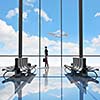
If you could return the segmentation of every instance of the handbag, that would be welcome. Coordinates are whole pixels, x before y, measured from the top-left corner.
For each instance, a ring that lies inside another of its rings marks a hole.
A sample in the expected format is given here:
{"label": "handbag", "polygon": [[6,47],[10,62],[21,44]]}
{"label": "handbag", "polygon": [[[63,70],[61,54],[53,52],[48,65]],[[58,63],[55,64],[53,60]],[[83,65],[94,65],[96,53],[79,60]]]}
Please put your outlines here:
{"label": "handbag", "polygon": [[45,58],[43,58],[43,62],[45,62]]}

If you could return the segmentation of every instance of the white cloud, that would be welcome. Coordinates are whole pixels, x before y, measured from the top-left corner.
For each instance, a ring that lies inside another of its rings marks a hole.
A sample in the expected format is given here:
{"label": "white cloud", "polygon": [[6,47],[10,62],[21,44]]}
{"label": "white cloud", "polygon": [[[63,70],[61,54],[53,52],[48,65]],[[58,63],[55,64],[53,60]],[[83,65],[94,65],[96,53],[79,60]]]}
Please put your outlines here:
{"label": "white cloud", "polygon": [[[39,43],[38,39],[40,39],[36,36],[29,36],[25,33],[23,33],[27,35],[24,36],[23,43],[24,47],[24,51],[23,54],[29,54],[30,53],[31,54],[32,53],[33,55],[35,50],[35,54],[38,54],[38,47],[39,49],[38,45],[39,47],[38,43],[39,45],[38,41]],[[59,53],[60,54],[61,45],[60,41],[51,40],[46,37],[42,37],[41,39],[42,43],[41,41],[42,45],[41,43],[42,48],[41,46],[42,49],[41,50],[42,54],[44,54],[44,48],[47,44],[49,50],[49,54],[58,54]],[[63,46],[64,50],[66,50],[68,52],[73,54],[78,53],[78,45],[74,43],[68,42],[67,43],[63,42]]]}
{"label": "white cloud", "polygon": [[95,15],[95,17],[99,17],[100,16],[100,12],[97,12]]}
{"label": "white cloud", "polygon": [[61,99],[61,94],[50,94],[48,95],[53,96],[59,99],[60,97]]}
{"label": "white cloud", "polygon": [[25,5],[29,7],[33,7],[32,8],[34,7],[33,3],[37,0],[26,0]]}
{"label": "white cloud", "polygon": [[37,0],[26,0],[26,2],[32,3],[36,1]]}
{"label": "white cloud", "polygon": [[13,17],[14,16],[15,16],[19,13],[18,8],[16,8],[12,10],[9,10],[7,16],[6,14],[6,18],[8,18],[8,19]]}
{"label": "white cloud", "polygon": [[[41,86],[42,84],[41,88],[41,92],[44,93],[45,93],[51,90],[57,90],[55,89],[60,90],[61,88],[61,84],[60,81],[61,83],[60,79],[50,79],[52,78],[48,79],[48,84],[49,85],[45,86],[45,78],[43,79],[42,77],[41,82]],[[27,95],[39,93],[39,80],[36,78],[32,80],[34,81],[30,82],[32,83],[30,84],[27,83],[23,89],[23,97]],[[0,93],[0,97],[2,95],[1,99],[0,100],[5,100],[6,97],[6,100],[8,100],[9,97],[14,97],[12,96],[14,93],[14,87],[13,83],[11,84],[10,82],[9,84],[7,83],[3,89],[1,89]],[[67,88],[65,89],[69,88],[73,88],[76,86],[73,84],[69,84],[71,83],[67,81],[67,78],[63,83],[63,89]],[[60,95],[52,95],[58,98],[60,98]],[[57,69],[56,67],[56,72],[60,70],[58,68]],[[52,74],[56,73],[55,72],[51,73],[51,72],[48,73]],[[6,90],[10,89],[9,90],[9,91]]]}
{"label": "white cloud", "polygon": [[8,50],[11,49],[11,50],[16,49],[17,41],[17,32],[15,32],[15,31],[11,25],[7,25],[7,23],[5,21],[1,20],[0,21],[0,37],[3,37],[0,39],[0,43],[1,41],[4,45],[4,49]]}
{"label": "white cloud", "polygon": [[27,12],[23,12],[23,17],[24,21],[26,18],[27,20],[28,14]]}
{"label": "white cloud", "polygon": [[[2,50],[5,54],[17,54],[18,50],[17,51],[18,47],[17,48],[18,44],[18,32],[16,32],[12,26],[7,24],[5,21],[1,20],[0,21],[0,35],[2,38],[1,37],[0,42],[4,44],[3,48],[1,49],[0,53],[2,53]],[[37,54],[38,56],[39,52],[39,37],[37,36],[29,36],[27,33],[23,32],[23,54]],[[41,44],[42,42],[41,47],[42,45],[41,53],[44,54],[44,48],[46,44],[48,46],[49,54],[60,54],[60,51],[61,47],[60,49],[61,44],[60,41],[51,40],[46,37],[42,37],[41,40],[42,41]],[[69,54],[72,53],[70,54],[75,53],[75,55],[78,51],[78,45],[74,43],[70,42],[63,42],[64,51],[67,51],[64,53],[68,52],[67,53],[69,52]],[[57,62],[59,66],[60,64],[60,59],[58,58],[54,59],[56,58],[49,58],[49,62],[51,66],[55,66],[56,64]],[[8,59],[6,64],[4,65],[10,65],[10,64],[12,65],[11,61],[9,60],[11,59]],[[34,60],[36,63],[34,64],[38,63],[38,60],[37,62],[35,58]],[[11,52],[11,53],[8,52],[8,50]],[[2,62],[4,63],[3,60]],[[44,64],[43,62],[43,64],[42,67]],[[1,66],[1,62],[0,64]],[[14,63],[14,60],[13,61]]]}
{"label": "white cloud", "polygon": [[[12,10],[9,10],[6,16],[7,19],[9,19],[17,15],[18,13],[19,15],[19,10],[20,9],[16,8]],[[23,18],[24,20],[27,19],[28,15],[28,12],[23,12]]]}
{"label": "white cloud", "polygon": [[13,94],[14,94],[14,87],[13,83],[6,83],[8,84],[4,85],[4,88],[0,89],[0,100],[8,100],[9,97]]}
{"label": "white cloud", "polygon": [[[45,85],[44,85],[45,83],[44,83],[44,80],[43,79],[41,84],[42,84],[42,87],[41,87],[41,92],[44,92],[45,93],[51,90],[61,89],[61,84],[60,81],[58,81],[57,79],[53,80],[52,79],[48,80],[48,83],[50,84],[45,87]],[[38,83],[38,80],[33,80],[31,84],[27,84],[23,90],[23,96],[25,96],[25,95],[29,95],[30,93],[39,93],[39,86],[38,85],[39,83]],[[75,86],[74,84],[70,84],[71,83],[65,82],[65,83],[63,83],[63,88],[74,88]],[[54,83],[52,84],[52,83]],[[34,87],[33,86],[34,86]],[[33,88],[32,88],[33,87]]]}
{"label": "white cloud", "polygon": [[99,37],[95,37],[92,39],[92,43],[93,45],[98,47],[99,45],[100,47],[100,35],[97,36]]}
{"label": "white cloud", "polygon": [[92,84],[92,89],[93,91],[98,93],[99,95],[100,93],[100,85],[98,84],[99,85],[95,84]]}
{"label": "white cloud", "polygon": [[86,47],[85,50],[85,54],[93,54],[96,50],[96,48],[92,47]]}
{"label": "white cloud", "polygon": [[34,4],[36,0],[27,0],[23,3],[26,3],[24,4],[27,8],[28,7],[26,11],[28,13],[29,13],[34,10]]}
{"label": "white cloud", "polygon": [[77,43],[67,42],[68,43],[64,42],[63,43],[63,48],[65,53],[63,54],[67,53],[66,54],[68,53],[73,54],[78,54],[79,52],[79,48]]}
{"label": "white cloud", "polygon": [[26,20],[28,17],[28,11],[24,12],[23,13],[23,20]]}
{"label": "white cloud", "polygon": [[84,40],[84,43],[89,44],[91,42],[88,40]]}
{"label": "white cloud", "polygon": [[33,8],[35,6],[33,4],[26,2],[25,5]]}
{"label": "white cloud", "polygon": [[[7,51],[10,50],[10,51],[15,50],[15,54],[17,52],[18,38],[18,32],[16,32],[12,26],[7,24],[5,21],[1,20],[0,21],[0,35],[2,38],[1,37],[0,42],[4,44],[3,48],[1,48]],[[29,36],[27,33],[23,32],[23,54],[38,54],[39,44],[39,37],[37,36]],[[46,37],[42,37],[41,39],[42,43],[41,41],[42,45],[41,43],[42,48],[41,51],[43,55],[44,53],[44,49],[45,45],[47,45],[49,50],[49,54],[60,54],[60,52],[61,42],[59,42],[61,41],[51,40]],[[63,42],[63,53],[66,54],[78,54],[79,50],[78,43],[68,42]],[[89,46],[85,48],[84,47],[85,53],[89,53],[91,54],[95,52],[96,50],[97,49],[93,46]],[[100,34],[97,38],[93,38],[92,41],[91,45],[100,46]],[[60,30],[56,31],[56,32],[60,32],[58,31]],[[25,16],[27,16],[26,14]]]}
{"label": "white cloud", "polygon": [[[43,17],[43,19],[47,22],[51,21],[50,22],[53,20],[47,15],[47,13],[41,9],[41,17]],[[40,9],[36,8],[35,7],[34,12],[38,13],[39,16],[39,10]]]}

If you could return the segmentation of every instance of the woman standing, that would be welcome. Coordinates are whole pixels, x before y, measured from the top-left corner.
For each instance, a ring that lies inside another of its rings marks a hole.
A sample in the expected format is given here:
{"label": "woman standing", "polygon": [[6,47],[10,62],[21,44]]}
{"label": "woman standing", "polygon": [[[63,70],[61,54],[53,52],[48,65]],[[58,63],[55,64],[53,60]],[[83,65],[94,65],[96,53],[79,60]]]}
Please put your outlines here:
{"label": "woman standing", "polygon": [[45,52],[44,50],[45,56],[45,67],[48,67],[49,69],[48,60],[48,53],[47,46],[45,46]]}

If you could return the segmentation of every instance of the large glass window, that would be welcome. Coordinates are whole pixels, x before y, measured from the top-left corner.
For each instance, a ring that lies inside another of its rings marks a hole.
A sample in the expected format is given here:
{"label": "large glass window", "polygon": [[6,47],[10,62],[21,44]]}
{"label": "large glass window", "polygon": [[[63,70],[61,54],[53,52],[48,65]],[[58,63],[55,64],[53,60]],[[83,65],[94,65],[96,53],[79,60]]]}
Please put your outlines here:
{"label": "large glass window", "polygon": [[[24,88],[22,89],[23,93],[22,96],[23,100],[78,100],[79,98],[79,90],[75,84],[71,84],[67,77],[66,78],[65,74],[64,66],[65,64],[70,66],[73,61],[73,57],[78,57],[79,53],[79,6],[78,4],[79,0],[23,0],[23,16],[22,45],[23,43],[22,52],[23,56],[22,57],[28,58],[28,62],[32,65],[37,65],[36,72],[36,76],[35,77],[30,84],[26,84]],[[18,57],[18,48],[19,50],[18,44],[19,34],[18,36],[19,30],[18,31],[19,9],[19,0],[6,0],[2,0],[0,3],[0,59],[0,100],[5,100],[12,99],[16,100],[19,98],[18,97],[15,93],[14,95],[15,89],[13,82],[9,82],[4,84],[2,83],[3,79],[3,74],[4,74],[2,70],[3,68],[7,68],[9,66],[11,67],[15,65],[15,58]],[[100,12],[100,6],[99,8],[100,1],[97,1],[93,0],[91,3],[91,0],[86,0],[88,1],[83,1],[83,31],[84,39],[83,37],[84,49],[84,54],[87,60],[87,64],[88,68],[89,66],[100,69],[100,65],[99,61],[100,59],[100,55],[98,55],[100,50],[99,40],[100,38],[99,34]],[[100,97],[100,84],[89,83],[87,90],[87,94],[84,95],[84,100],[98,100]],[[43,60],[45,57],[45,48],[47,45],[48,53],[48,62],[49,68],[45,69],[45,63]],[[9,72],[6,76],[5,78],[11,77],[14,73]],[[100,75],[100,72],[98,72],[98,75]],[[88,74],[92,75],[91,73]],[[100,81],[100,79],[97,80]]]}
{"label": "large glass window", "polygon": [[0,2],[0,14],[1,12],[0,17],[0,38],[1,36],[0,41],[0,54],[9,55],[7,54],[12,55],[13,55],[17,54],[17,50],[18,34],[18,0],[13,1],[13,0],[10,1],[11,2],[13,3],[9,3],[9,2],[9,0],[2,0],[4,1]]}

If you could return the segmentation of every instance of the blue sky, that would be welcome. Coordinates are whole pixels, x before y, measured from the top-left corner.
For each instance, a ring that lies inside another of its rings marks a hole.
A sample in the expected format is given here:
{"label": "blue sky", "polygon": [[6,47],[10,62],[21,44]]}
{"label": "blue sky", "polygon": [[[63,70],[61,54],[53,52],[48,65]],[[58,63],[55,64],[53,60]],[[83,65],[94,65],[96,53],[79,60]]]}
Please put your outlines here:
{"label": "blue sky", "polygon": [[[41,0],[42,2],[41,17],[41,41],[42,39],[41,46],[41,53],[44,54],[44,46],[47,45],[49,50],[49,54],[60,54],[61,49],[60,46],[61,42],[60,41],[60,37],[57,37],[57,35],[61,34],[60,31],[60,0]],[[18,0],[2,0],[0,3],[0,38],[1,36],[0,43],[0,54],[17,54],[18,52],[17,48],[18,42]],[[100,54],[100,30],[99,26],[100,22],[100,1],[98,0],[83,0],[83,23],[84,43],[84,54]],[[39,54],[38,46],[39,32],[38,28],[39,6],[39,1],[37,0],[23,0],[23,54]],[[78,41],[78,29],[79,31],[78,24],[79,26],[78,17],[78,0],[62,0],[63,2],[63,12],[62,23],[63,34],[67,34],[69,36],[64,36],[63,39],[63,54],[78,54],[78,46],[79,48]],[[47,91],[46,92],[44,88],[41,93],[42,97],[40,97],[44,100],[43,98],[44,98],[52,100],[60,100],[60,95],[61,89],[57,87],[58,88],[53,88],[57,85],[53,85],[52,89],[49,85]],[[65,86],[65,83],[69,85],[67,79],[66,80],[65,78],[63,83],[65,87],[64,86],[63,91],[64,95],[63,100],[65,100],[70,97],[70,100],[77,100],[78,98],[78,89],[74,88],[69,88]],[[35,93],[33,92],[34,88],[32,89],[30,93],[29,91],[24,92],[28,95],[24,95],[23,100],[27,100],[27,98],[31,98],[28,100],[32,100],[33,98],[37,98],[35,99],[38,100],[38,92]],[[100,96],[100,86],[94,87],[94,85],[90,85],[93,86],[90,90],[99,100]],[[99,66],[100,65],[99,61],[100,57],[94,60],[93,58],[88,58],[88,64],[93,65]],[[56,63],[60,66],[60,58],[49,58],[49,63],[52,65],[56,66]],[[13,63],[7,58],[3,58],[5,59],[1,59],[0,66],[4,64],[6,61],[6,65],[9,65]],[[71,58],[65,59],[67,58],[64,58],[63,63],[64,65],[67,61],[69,65],[71,62]],[[35,63],[38,63],[38,58],[29,58],[32,59],[28,61],[35,61]],[[58,72],[58,73],[53,72],[55,71],[50,71],[50,75],[57,74],[60,72],[60,67]],[[86,100],[93,100],[90,96],[90,99],[87,93],[86,97]],[[59,84],[60,80],[57,80],[56,82],[58,86]],[[34,83],[32,87],[32,84],[29,88],[34,87]],[[0,88],[1,90],[2,86],[0,83]],[[49,33],[53,33],[53,35],[51,34],[47,34]],[[42,81],[42,85],[44,84]],[[53,81],[50,82],[54,82],[54,79]],[[56,95],[51,95],[54,94]]]}
{"label": "blue sky", "polygon": [[[99,5],[100,1],[97,1],[93,0],[91,4],[91,0],[89,0],[83,2],[83,24],[84,42],[84,53],[87,54],[99,54],[100,44],[99,46],[100,41],[99,34],[100,12],[100,8]],[[42,6],[41,25],[41,32],[42,38],[45,38],[47,42],[47,38],[49,43],[46,44],[49,47],[50,51],[53,46],[53,52],[55,49],[55,47],[59,49],[60,51],[60,38],[58,38],[47,33],[51,32],[57,34],[59,34],[60,28],[60,0],[53,0],[55,1],[49,0],[47,1],[45,0],[42,1]],[[78,22],[78,0],[72,0],[70,3],[70,0],[63,0],[63,20],[62,18],[63,26],[62,24],[63,32],[68,34],[68,36],[67,37],[63,37],[63,53],[66,54],[78,54]],[[23,2],[24,21],[23,22],[23,30],[26,34],[26,38],[24,39],[23,40],[24,43],[22,44],[27,44],[23,46],[24,50],[26,50],[29,54],[31,53],[32,55],[31,51],[27,50],[27,48],[33,49],[36,48],[31,46],[33,45],[27,46],[29,42],[25,43],[24,41],[27,37],[27,41],[32,42],[34,42],[33,39],[35,35],[37,40],[39,35],[38,26],[38,10],[39,10],[38,0],[29,1],[27,0]],[[0,3],[0,13],[1,11],[0,19],[4,22],[6,22],[6,25],[3,27],[8,27],[8,31],[9,31],[9,27],[10,25],[15,32],[16,36],[15,40],[19,36],[17,35],[18,29],[18,2],[17,0],[15,1],[12,0],[12,2],[13,3],[9,4],[9,0],[5,0]],[[5,44],[4,40],[3,38],[4,41],[0,41],[0,45],[1,51],[0,49],[1,54],[4,53],[5,50],[6,54],[17,54],[17,47],[14,47],[14,49],[8,52],[7,50],[8,48]],[[7,41],[12,45],[16,45],[12,43],[12,40],[9,41],[11,42]],[[52,53],[52,51],[51,50],[50,54],[60,54],[60,52],[58,53]],[[71,48],[74,48],[75,50],[74,52]],[[37,48],[38,46],[38,42],[37,44],[35,43],[36,45]],[[44,45],[44,44],[42,44],[42,49]],[[9,35],[6,31],[5,35],[6,33]],[[15,41],[16,43],[17,45],[17,41]],[[51,42],[55,42],[55,46],[54,43]]]}

